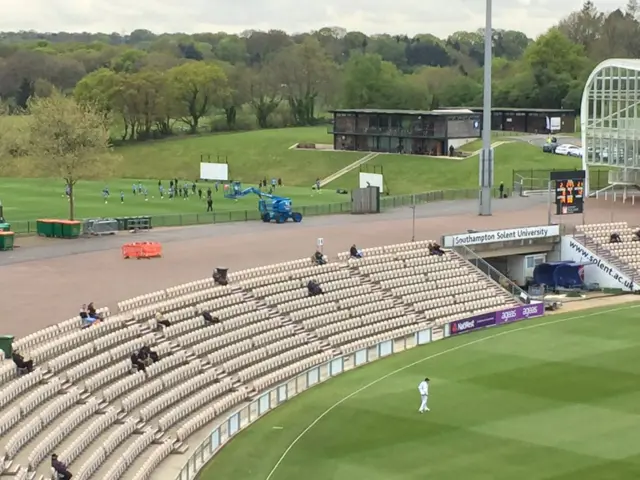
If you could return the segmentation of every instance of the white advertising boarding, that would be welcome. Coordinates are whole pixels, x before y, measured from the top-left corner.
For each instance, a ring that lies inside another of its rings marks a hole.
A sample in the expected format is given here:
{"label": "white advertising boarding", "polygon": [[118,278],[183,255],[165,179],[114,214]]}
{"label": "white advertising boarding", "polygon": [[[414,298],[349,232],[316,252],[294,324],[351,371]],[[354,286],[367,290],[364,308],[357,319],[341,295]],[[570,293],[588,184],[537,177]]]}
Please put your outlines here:
{"label": "white advertising boarding", "polygon": [[382,193],[383,189],[384,191],[383,184],[383,174],[367,173],[360,172],[359,177],[359,184],[360,188],[374,187],[378,187]]}
{"label": "white advertising boarding", "polygon": [[210,180],[229,181],[229,175],[228,164],[224,163],[212,163],[200,162],[200,179],[205,180]]}
{"label": "white advertising boarding", "polygon": [[454,235],[444,236],[443,242],[443,246],[449,248],[460,246],[480,245],[500,242],[521,240],[545,238],[560,235],[559,225],[550,225],[548,226],[526,227],[511,229],[470,233]]}
{"label": "white advertising boarding", "polygon": [[571,261],[579,263],[586,264],[584,268],[584,283],[589,284],[597,283],[601,288],[610,288],[621,289],[625,291],[635,291],[640,290],[640,284],[629,277],[612,264],[598,256],[592,251],[577,241],[571,236],[563,236],[561,243],[561,257],[563,261]]}

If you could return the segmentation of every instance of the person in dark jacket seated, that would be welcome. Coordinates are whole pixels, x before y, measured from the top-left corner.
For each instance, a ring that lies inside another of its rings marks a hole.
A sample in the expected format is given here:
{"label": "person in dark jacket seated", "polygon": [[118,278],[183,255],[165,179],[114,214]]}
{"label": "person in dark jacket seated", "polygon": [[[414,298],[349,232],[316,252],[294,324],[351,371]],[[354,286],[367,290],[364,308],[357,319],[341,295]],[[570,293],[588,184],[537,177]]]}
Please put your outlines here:
{"label": "person in dark jacket seated", "polygon": [[159,356],[156,351],[151,350],[149,346],[144,346],[139,350],[138,358],[147,364],[154,363],[159,360]]}
{"label": "person in dark jacket seated", "polygon": [[62,462],[58,458],[57,454],[53,453],[51,457],[51,465],[60,480],[69,480],[72,478],[72,474],[69,471],[67,466]]}
{"label": "person in dark jacket seated", "polygon": [[132,364],[132,368],[137,369],[137,371],[140,371],[145,372],[146,370],[146,366],[144,361],[143,360],[139,358],[138,353],[132,353],[130,357],[131,362]]}
{"label": "person in dark jacket seated", "polygon": [[355,258],[358,259],[362,258],[362,254],[357,248],[355,244],[351,246],[350,250],[350,254],[351,258]]}
{"label": "person in dark jacket seated", "polygon": [[314,280],[310,280],[307,285],[308,291],[309,296],[312,297],[314,296],[323,294],[323,292],[319,284]]}
{"label": "person in dark jacket seated", "polygon": [[622,243],[622,240],[619,234],[615,232],[610,235],[610,243]]}
{"label": "person in dark jacket seated", "polygon": [[12,353],[12,360],[18,369],[24,371],[26,370],[27,373],[31,373],[33,370],[33,360],[25,360],[20,353],[15,349]]}
{"label": "person in dark jacket seated", "polygon": [[220,319],[217,317],[213,317],[210,313],[205,311],[202,315],[206,323],[215,324],[221,323]]}
{"label": "person in dark jacket seated", "polygon": [[313,258],[314,262],[318,265],[323,265],[327,263],[324,257],[323,253],[318,250],[314,253]]}

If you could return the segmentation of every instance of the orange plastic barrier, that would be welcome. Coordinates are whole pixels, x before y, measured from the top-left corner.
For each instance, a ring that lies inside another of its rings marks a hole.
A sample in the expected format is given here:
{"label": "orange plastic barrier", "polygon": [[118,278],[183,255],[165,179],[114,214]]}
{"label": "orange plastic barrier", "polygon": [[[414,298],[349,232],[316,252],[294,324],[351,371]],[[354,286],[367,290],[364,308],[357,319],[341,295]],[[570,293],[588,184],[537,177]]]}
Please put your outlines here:
{"label": "orange plastic barrier", "polygon": [[154,242],[137,242],[133,243],[129,243],[122,246],[122,255],[124,259],[133,258],[153,258],[162,256],[162,247],[160,243]]}

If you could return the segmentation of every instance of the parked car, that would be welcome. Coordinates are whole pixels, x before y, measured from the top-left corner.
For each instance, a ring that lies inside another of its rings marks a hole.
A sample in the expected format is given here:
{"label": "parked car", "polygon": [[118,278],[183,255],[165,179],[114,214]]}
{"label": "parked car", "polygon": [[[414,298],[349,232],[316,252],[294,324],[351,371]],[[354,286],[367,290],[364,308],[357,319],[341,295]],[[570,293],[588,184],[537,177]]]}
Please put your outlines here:
{"label": "parked car", "polygon": [[555,151],[558,145],[556,144],[558,143],[545,143],[542,148],[543,153],[555,153]]}
{"label": "parked car", "polygon": [[576,146],[569,144],[564,144],[557,146],[554,153],[561,155],[568,156],[571,149],[573,148],[577,148]]}
{"label": "parked car", "polygon": [[569,147],[567,154],[569,156],[581,158],[583,157],[583,149],[580,147],[575,146],[570,148]]}

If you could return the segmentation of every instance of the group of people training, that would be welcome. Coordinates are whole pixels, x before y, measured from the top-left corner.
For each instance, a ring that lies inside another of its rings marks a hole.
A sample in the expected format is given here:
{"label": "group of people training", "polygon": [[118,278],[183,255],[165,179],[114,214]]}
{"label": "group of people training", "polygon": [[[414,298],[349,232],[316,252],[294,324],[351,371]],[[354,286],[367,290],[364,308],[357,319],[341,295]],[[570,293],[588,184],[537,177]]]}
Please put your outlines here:
{"label": "group of people training", "polygon": [[96,311],[93,301],[88,304],[89,305],[83,304],[79,314],[82,320],[82,328],[86,328],[91,326],[104,320],[103,316]]}
{"label": "group of people training", "polygon": [[130,359],[131,359],[132,367],[135,370],[145,372],[147,367],[159,360],[159,355],[149,347],[145,345],[137,352],[132,353]]}

